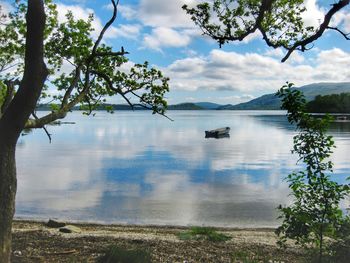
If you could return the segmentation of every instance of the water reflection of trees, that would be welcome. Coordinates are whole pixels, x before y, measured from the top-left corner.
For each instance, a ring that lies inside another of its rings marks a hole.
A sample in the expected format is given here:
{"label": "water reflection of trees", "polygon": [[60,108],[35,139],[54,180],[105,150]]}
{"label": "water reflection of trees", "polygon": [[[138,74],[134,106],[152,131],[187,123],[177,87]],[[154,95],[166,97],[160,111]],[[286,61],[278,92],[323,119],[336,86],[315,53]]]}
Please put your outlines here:
{"label": "water reflection of trees", "polygon": [[[281,128],[288,131],[294,131],[294,126],[288,123],[287,119],[285,115],[279,115],[275,114],[277,115],[250,115],[246,117],[252,118],[257,121],[262,123],[265,125],[271,126],[271,125],[278,128]],[[341,121],[333,120],[335,121],[331,123],[329,130],[330,133],[349,133],[350,131],[350,121]]]}
{"label": "water reflection of trees", "polygon": [[268,126],[272,126],[277,128],[282,129],[289,131],[294,131],[294,126],[288,123],[287,118],[284,114],[277,114],[276,112],[276,115],[251,115],[248,117],[252,118],[256,121]]}
{"label": "water reflection of trees", "polygon": [[331,125],[329,130],[331,131],[329,132],[345,133],[349,133],[350,131],[350,121],[334,121]]}

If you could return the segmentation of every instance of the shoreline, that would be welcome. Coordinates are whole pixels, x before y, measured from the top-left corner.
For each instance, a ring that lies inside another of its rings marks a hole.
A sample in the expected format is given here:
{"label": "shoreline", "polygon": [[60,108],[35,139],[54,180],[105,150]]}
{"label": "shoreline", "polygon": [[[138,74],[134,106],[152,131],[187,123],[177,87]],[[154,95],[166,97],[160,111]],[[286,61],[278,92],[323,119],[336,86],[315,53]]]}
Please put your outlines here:
{"label": "shoreline", "polygon": [[[68,220],[57,218],[50,218],[51,219],[73,225],[81,226],[102,227],[125,227],[144,228],[148,228],[171,229],[180,229],[185,230],[195,226],[212,228],[219,231],[238,231],[242,230],[253,231],[274,231],[279,226],[273,227],[263,226],[259,227],[257,226],[251,227],[245,226],[239,227],[241,226],[223,226],[203,225],[205,224],[199,225],[187,225],[165,224],[154,224],[120,223],[117,222],[113,223],[94,221]],[[18,218],[14,217],[13,222],[24,223],[43,224],[47,223],[49,219],[40,219],[20,217]]]}
{"label": "shoreline", "polygon": [[152,262],[241,262],[233,260],[236,255],[240,255],[244,252],[245,257],[262,257],[273,262],[300,262],[304,255],[302,251],[295,247],[282,251],[276,246],[277,238],[272,228],[264,229],[213,228],[218,232],[230,237],[228,241],[218,242],[203,240],[180,240],[179,234],[191,228],[190,226],[156,226],[113,224],[107,225],[87,223],[68,223],[79,228],[79,233],[62,233],[56,228],[50,228],[45,225],[45,221],[16,220],[13,224],[13,262],[95,262],[111,244],[127,249],[145,249],[151,252]]}

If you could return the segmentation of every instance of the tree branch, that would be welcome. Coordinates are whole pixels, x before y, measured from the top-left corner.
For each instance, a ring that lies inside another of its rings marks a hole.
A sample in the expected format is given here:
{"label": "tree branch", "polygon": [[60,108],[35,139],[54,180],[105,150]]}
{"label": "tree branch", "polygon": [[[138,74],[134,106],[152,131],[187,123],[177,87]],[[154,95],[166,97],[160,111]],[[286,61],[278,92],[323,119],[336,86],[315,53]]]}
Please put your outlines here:
{"label": "tree branch", "polygon": [[[51,135],[48,131],[44,125],[43,127],[42,127],[48,137],[49,141],[50,144],[52,141]],[[32,113],[33,117],[37,120],[39,119],[37,116],[34,111]]]}
{"label": "tree branch", "polygon": [[87,58],[85,66],[86,66],[85,77],[83,85],[83,88],[75,98],[69,102],[68,101],[71,94],[80,79],[80,75],[82,68],[80,65],[76,70],[75,76],[70,86],[67,90],[62,101],[60,110],[53,111],[45,116],[38,119],[31,119],[26,122],[25,128],[43,128],[47,124],[56,120],[64,118],[69,110],[79,103],[84,100],[85,96],[89,93],[90,86],[90,75],[92,72],[90,68],[90,65],[96,56],[117,56],[127,54],[123,49],[119,52],[97,53],[97,49],[104,36],[105,33],[115,20],[117,16],[117,5],[119,4],[119,0],[111,0],[114,9],[113,14],[111,18],[105,25],[99,35],[88,58]]}
{"label": "tree branch", "polygon": [[332,5],[332,7],[327,13],[324,18],[324,19],[319,28],[314,34],[300,41],[295,42],[293,46],[289,48],[287,53],[281,61],[285,62],[296,49],[300,47],[302,51],[306,49],[304,48],[309,44],[313,42],[322,36],[324,32],[329,26],[329,24],[334,14],[335,14],[340,10],[346,6],[349,5],[350,0],[340,0],[340,1]]}
{"label": "tree branch", "polygon": [[113,14],[111,18],[105,25],[100,33],[100,34],[93,47],[92,52],[89,58],[88,59],[87,64],[89,65],[93,59],[96,54],[97,50],[98,47],[103,38],[104,35],[108,28],[112,25],[115,20],[117,16],[117,7],[119,3],[119,0],[117,0],[117,2],[114,1],[116,0],[111,0],[113,7]]}
{"label": "tree branch", "polygon": [[350,40],[350,36],[349,38],[350,33],[345,33],[338,28],[336,27],[332,27],[328,26],[327,29],[329,29],[334,30],[338,32],[342,35],[343,35],[343,36],[346,40]]}
{"label": "tree branch", "polygon": [[26,128],[43,128],[43,126],[59,119],[62,119],[66,117],[68,111],[70,110],[76,105],[83,100],[89,89],[84,88],[74,99],[58,110],[57,111],[53,111],[50,113],[36,120],[37,119],[30,119],[26,122],[25,127]]}
{"label": "tree branch", "polygon": [[113,57],[118,56],[123,56],[127,54],[129,54],[129,52],[122,50],[123,51],[115,52],[96,52],[95,56],[98,57],[102,57],[109,56]]}
{"label": "tree branch", "polygon": [[134,104],[134,106],[140,106],[146,109],[155,111],[158,114],[162,116],[163,116],[171,121],[175,121],[169,117],[165,114],[161,112],[157,111],[159,110],[154,110],[154,108],[152,108],[148,102],[144,101],[144,99],[139,95],[133,91],[130,92],[134,95],[134,96],[139,98],[141,102],[146,103],[144,104]]}
{"label": "tree branch", "polygon": [[73,90],[76,86],[77,85],[80,78],[81,68],[81,66],[80,66],[76,68],[75,75],[72,81],[70,86],[66,91],[63,98],[61,105],[61,109],[64,108],[65,104],[66,106],[68,102],[68,100]]}
{"label": "tree branch", "polygon": [[94,45],[91,53],[86,62],[85,82],[83,92],[89,93],[88,92],[88,90],[90,86],[90,78],[89,80],[90,74],[90,65],[96,55],[97,49],[99,45],[102,40],[104,35],[107,30],[112,24],[115,20],[117,16],[117,5],[119,4],[119,0],[117,0],[117,4],[115,1],[116,0],[111,0],[113,7],[113,14],[111,18],[105,25],[99,35],[99,36]]}
{"label": "tree branch", "polygon": [[[241,41],[251,34],[259,30],[268,46],[275,48],[281,47],[287,50],[286,55],[282,58],[282,62],[285,62],[295,50],[305,51],[309,49],[308,46],[322,36],[326,29],[336,30],[345,37],[349,41],[350,36],[337,28],[328,26],[333,16],[349,4],[350,0],[336,0],[337,2],[331,5],[331,7],[325,15],[323,21],[317,30],[310,32],[310,35],[298,34],[304,32],[304,29],[299,29],[303,32],[295,32],[301,25],[301,19],[300,15],[304,10],[301,3],[294,3],[291,6],[295,5],[297,17],[294,17],[293,9],[289,12],[290,5],[286,2],[283,2],[283,6],[275,0],[267,0],[255,1],[251,4],[245,2],[237,3],[238,7],[230,6],[226,4],[238,1],[217,0],[219,1],[207,1],[202,4],[198,4],[196,8],[189,8],[186,4],[182,8],[190,15],[195,24],[199,26],[205,36],[206,34],[218,42],[220,47],[226,42],[231,41]],[[282,25],[286,27],[289,34],[281,39],[274,39],[277,32],[283,30]],[[269,17],[274,11],[281,12],[281,17]],[[216,13],[217,17],[213,18],[211,12]],[[269,27],[267,29],[265,23],[266,21]],[[244,7],[248,10],[245,14]],[[242,22],[242,26],[237,22]],[[221,11],[221,5],[224,5]],[[306,27],[306,31],[310,30]]]}
{"label": "tree branch", "polygon": [[[123,92],[120,88],[116,88],[114,87],[112,82],[108,76],[102,72],[92,71],[93,74],[95,74],[105,80],[107,84],[108,88],[116,93],[121,95],[123,98],[134,111],[135,106],[140,106],[146,109],[150,110],[154,110],[154,108],[152,108],[150,104],[143,100],[144,99],[132,90],[128,90],[125,92]],[[128,93],[129,93],[133,94],[136,97],[140,99],[140,101],[146,103],[144,104],[136,104],[131,102],[130,99],[124,95]],[[172,121],[174,121],[172,119],[165,114],[160,112],[157,110],[155,110],[156,113],[163,116]]]}
{"label": "tree branch", "polygon": [[134,104],[131,103],[131,102],[125,95],[120,88],[116,88],[114,87],[112,82],[108,76],[108,75],[101,72],[93,71],[91,72],[93,73],[100,77],[104,79],[107,84],[108,88],[116,93],[121,95],[123,98],[128,104],[132,109],[133,111],[134,109]]}

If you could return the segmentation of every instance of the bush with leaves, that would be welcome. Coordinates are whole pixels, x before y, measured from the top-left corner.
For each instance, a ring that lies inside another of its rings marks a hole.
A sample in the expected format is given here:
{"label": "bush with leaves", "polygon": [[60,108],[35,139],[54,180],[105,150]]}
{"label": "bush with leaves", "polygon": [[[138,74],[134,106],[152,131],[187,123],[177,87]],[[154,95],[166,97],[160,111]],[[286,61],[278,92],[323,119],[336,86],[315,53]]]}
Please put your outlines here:
{"label": "bush with leaves", "polygon": [[231,237],[226,235],[222,233],[217,232],[214,228],[208,227],[203,227],[195,226],[190,228],[190,230],[183,232],[179,233],[178,237],[182,240],[206,240],[214,242],[221,242],[226,241],[231,239]]}
{"label": "bush with leaves", "polygon": [[151,255],[149,251],[144,249],[127,249],[113,245],[106,250],[106,252],[96,261],[99,263],[150,263],[151,261]]}
{"label": "bush with leaves", "polygon": [[303,245],[305,247],[311,244],[315,245],[318,249],[318,261],[322,263],[322,257],[325,251],[324,240],[326,236],[336,238],[337,234],[348,218],[340,208],[340,202],[345,196],[349,194],[349,185],[341,184],[331,180],[330,175],[332,173],[333,163],[329,158],[335,145],[332,136],[327,135],[327,130],[333,118],[326,114],[323,118],[316,118],[305,112],[306,102],[302,92],[296,89],[290,89],[294,86],[291,82],[286,84],[278,91],[277,96],[282,97],[282,109],[287,110],[288,121],[296,126],[298,133],[294,138],[294,146],[292,152],[299,155],[299,160],[305,164],[305,170],[291,173],[286,178],[288,182],[294,198],[293,202],[290,206],[278,208],[281,214],[280,218],[283,219],[283,223],[276,231],[280,238],[280,244],[283,245],[288,238],[295,240],[297,244]]}

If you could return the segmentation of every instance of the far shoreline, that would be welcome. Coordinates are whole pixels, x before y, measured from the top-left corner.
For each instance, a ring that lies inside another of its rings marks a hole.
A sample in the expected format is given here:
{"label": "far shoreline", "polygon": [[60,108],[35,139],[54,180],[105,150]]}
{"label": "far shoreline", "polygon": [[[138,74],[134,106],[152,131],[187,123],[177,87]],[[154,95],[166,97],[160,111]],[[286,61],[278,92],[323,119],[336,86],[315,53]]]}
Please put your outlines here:
{"label": "far shoreline", "polygon": [[279,225],[273,226],[251,226],[253,227],[245,226],[218,226],[202,224],[201,225],[193,224],[186,225],[166,224],[150,224],[134,223],[112,222],[111,223],[107,222],[100,221],[78,220],[67,220],[53,217],[45,219],[39,218],[38,219],[34,218],[19,217],[15,217],[13,221],[17,223],[38,224],[42,224],[44,225],[51,219],[66,223],[67,224],[80,226],[93,227],[122,227],[143,228],[166,229],[178,229],[185,230],[189,229],[194,226],[207,227],[212,228],[219,231],[260,231],[274,231]]}

